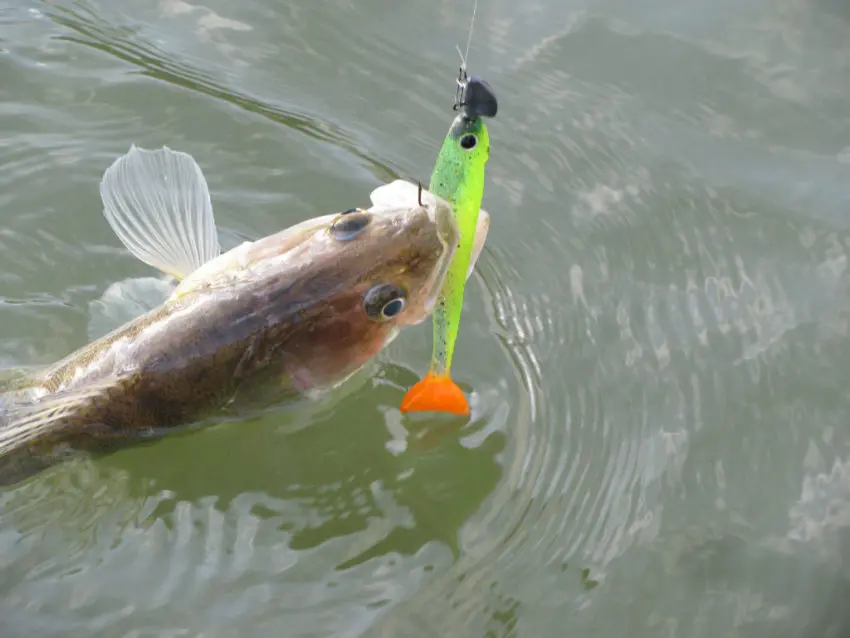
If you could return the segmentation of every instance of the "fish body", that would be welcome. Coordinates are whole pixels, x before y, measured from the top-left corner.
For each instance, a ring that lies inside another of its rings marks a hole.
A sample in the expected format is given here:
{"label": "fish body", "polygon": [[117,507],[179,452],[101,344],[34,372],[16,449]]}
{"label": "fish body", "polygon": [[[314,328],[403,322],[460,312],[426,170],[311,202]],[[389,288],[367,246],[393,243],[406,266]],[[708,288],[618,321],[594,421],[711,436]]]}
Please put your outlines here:
{"label": "fish body", "polygon": [[469,405],[462,391],[451,378],[451,365],[459,329],[466,281],[470,270],[485,182],[485,165],[489,158],[490,144],[489,133],[483,117],[495,117],[497,110],[496,98],[489,86],[478,77],[458,82],[461,90],[458,105],[459,112],[452,122],[438,155],[429,185],[429,191],[452,206],[460,234],[456,251],[439,295],[433,314],[433,346],[431,363],[427,374],[407,392],[401,404],[401,412],[436,411],[464,415],[469,414]]}
{"label": "fish body", "polygon": [[457,226],[448,203],[432,198],[425,206],[378,206],[314,218],[255,242],[247,242],[221,255],[205,180],[191,156],[166,148],[150,151],[134,147],[107,170],[101,185],[105,216],[126,247],[138,258],[181,281],[166,302],[112,331],[45,369],[16,380],[0,400],[0,478],[16,479],[60,460],[67,450],[105,451],[199,420],[218,411],[265,400],[310,395],[340,385],[385,347],[404,325],[422,322],[430,313],[458,242]]}

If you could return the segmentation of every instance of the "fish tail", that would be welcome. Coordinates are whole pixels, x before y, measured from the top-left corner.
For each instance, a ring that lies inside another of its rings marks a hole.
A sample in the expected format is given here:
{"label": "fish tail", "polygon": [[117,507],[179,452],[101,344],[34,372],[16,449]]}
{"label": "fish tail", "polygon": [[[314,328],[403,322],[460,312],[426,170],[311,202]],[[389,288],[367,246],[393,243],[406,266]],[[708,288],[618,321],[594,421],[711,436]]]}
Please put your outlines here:
{"label": "fish tail", "polygon": [[430,371],[427,375],[409,389],[402,401],[400,409],[402,413],[427,411],[442,412],[460,415],[469,415],[470,409],[467,400],[461,389],[451,378],[448,374],[437,374]]}
{"label": "fish tail", "polygon": [[12,395],[0,398],[0,458],[26,447],[44,435],[51,431],[59,419],[61,414],[41,406],[30,398],[20,397]]}
{"label": "fish tail", "polygon": [[20,392],[11,393],[0,398],[0,456],[0,460],[7,454],[22,448],[34,445],[41,439],[68,425],[70,419],[89,408],[93,402],[103,398],[105,392],[108,388],[107,381],[80,389],[66,390],[42,395],[34,392],[32,388],[22,388]]}

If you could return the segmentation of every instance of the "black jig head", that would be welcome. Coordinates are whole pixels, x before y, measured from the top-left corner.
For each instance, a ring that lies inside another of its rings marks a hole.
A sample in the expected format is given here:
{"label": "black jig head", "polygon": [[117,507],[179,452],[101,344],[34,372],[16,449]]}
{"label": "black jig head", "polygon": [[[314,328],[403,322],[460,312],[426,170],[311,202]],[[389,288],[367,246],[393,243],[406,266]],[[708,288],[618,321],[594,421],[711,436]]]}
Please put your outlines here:
{"label": "black jig head", "polygon": [[462,110],[467,117],[471,119],[477,117],[495,117],[498,110],[497,98],[488,83],[478,76],[467,76],[465,69],[461,67],[457,81],[457,91],[454,110]]}

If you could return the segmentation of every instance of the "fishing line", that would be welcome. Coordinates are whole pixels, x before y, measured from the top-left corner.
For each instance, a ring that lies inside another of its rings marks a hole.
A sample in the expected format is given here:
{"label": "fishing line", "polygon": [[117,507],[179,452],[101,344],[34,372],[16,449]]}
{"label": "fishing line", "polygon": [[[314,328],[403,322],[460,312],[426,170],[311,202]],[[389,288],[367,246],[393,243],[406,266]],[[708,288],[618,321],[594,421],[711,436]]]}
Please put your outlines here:
{"label": "fishing line", "polygon": [[457,110],[464,105],[465,93],[468,79],[467,76],[467,64],[470,47],[473,34],[475,21],[477,10],[478,0],[474,0],[472,16],[468,36],[465,55],[457,44],[456,47],[461,59],[461,65],[457,80],[457,90],[454,110]]}
{"label": "fishing line", "polygon": [[459,45],[455,45],[461,59],[461,74],[465,77],[466,73],[468,57],[472,38],[477,10],[478,0],[474,0],[474,4],[466,48],[466,52],[465,54],[461,52]]}

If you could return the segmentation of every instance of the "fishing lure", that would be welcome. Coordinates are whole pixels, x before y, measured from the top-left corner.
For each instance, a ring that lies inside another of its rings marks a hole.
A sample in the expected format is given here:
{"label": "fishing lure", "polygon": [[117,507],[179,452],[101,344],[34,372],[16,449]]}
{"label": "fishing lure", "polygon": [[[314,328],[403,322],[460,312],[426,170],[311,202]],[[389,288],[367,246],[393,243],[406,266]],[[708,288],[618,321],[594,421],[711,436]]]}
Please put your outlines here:
{"label": "fishing lure", "polygon": [[460,322],[465,286],[484,189],[486,163],[489,156],[490,143],[488,130],[482,118],[495,116],[498,109],[497,99],[489,85],[483,79],[473,76],[466,77],[465,61],[460,69],[454,110],[458,112],[451,125],[438,155],[429,185],[430,192],[448,202],[452,207],[460,233],[459,244],[433,311],[433,345],[431,363],[427,374],[407,392],[400,406],[401,412],[434,411],[465,415],[469,414],[469,405],[461,389],[451,378],[451,365]]}

